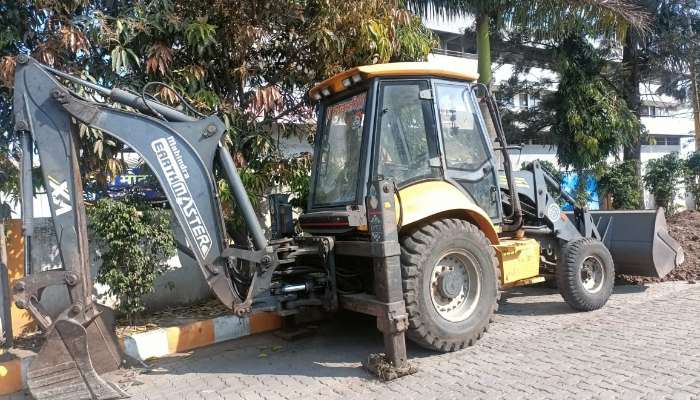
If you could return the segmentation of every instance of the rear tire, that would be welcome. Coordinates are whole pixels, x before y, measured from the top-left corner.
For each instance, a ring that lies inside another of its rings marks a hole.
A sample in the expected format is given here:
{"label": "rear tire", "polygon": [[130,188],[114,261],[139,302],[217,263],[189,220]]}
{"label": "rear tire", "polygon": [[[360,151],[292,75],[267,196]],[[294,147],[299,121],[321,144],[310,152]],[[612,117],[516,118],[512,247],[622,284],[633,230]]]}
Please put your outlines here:
{"label": "rear tire", "polygon": [[615,276],[613,259],[609,251],[601,241],[590,238],[583,238],[568,243],[563,247],[561,256],[557,267],[556,276],[557,285],[564,300],[574,309],[580,311],[590,311],[598,309],[604,306],[613,291]]}
{"label": "rear tire", "polygon": [[499,297],[499,270],[495,252],[486,236],[475,226],[461,219],[442,219],[419,227],[401,239],[402,252],[401,258],[404,298],[409,318],[408,338],[425,348],[445,352],[458,350],[475,343],[483,335],[497,310]]}

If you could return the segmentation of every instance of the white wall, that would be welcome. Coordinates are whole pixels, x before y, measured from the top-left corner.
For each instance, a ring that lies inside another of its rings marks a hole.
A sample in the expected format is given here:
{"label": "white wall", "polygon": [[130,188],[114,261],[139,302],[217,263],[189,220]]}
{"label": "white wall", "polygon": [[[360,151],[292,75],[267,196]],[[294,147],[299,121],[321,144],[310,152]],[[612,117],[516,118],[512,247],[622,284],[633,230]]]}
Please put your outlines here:
{"label": "white wall", "polygon": [[[544,145],[525,145],[522,152],[512,151],[510,153],[511,162],[517,171],[523,163],[528,163],[537,160],[548,161],[561,168],[556,158],[556,146]],[[681,141],[681,145],[677,146],[642,146],[642,173],[644,173],[645,164],[650,160],[659,158],[672,152],[678,152],[682,158],[688,155],[689,149],[694,149],[694,140],[685,139]],[[689,193],[682,187],[675,201],[675,205],[681,210],[694,207],[695,201]],[[644,194],[645,208],[654,208],[655,203],[654,198],[646,189]],[[612,163],[616,161],[615,157],[608,157],[608,163]],[[617,159],[621,159],[622,154],[619,154]]]}
{"label": "white wall", "polygon": [[[168,270],[156,280],[154,293],[145,296],[145,304],[149,310],[156,310],[175,305],[190,304],[206,299],[210,297],[210,290],[196,262],[183,253],[179,252],[168,261]],[[56,238],[51,220],[47,218],[36,218],[35,223],[32,258],[34,270],[44,271],[62,268],[58,250]],[[56,286],[45,289],[41,302],[50,314],[55,315],[67,307],[69,303],[67,289],[63,286]],[[100,264],[99,253],[92,245],[89,252],[92,278],[96,277]],[[101,303],[112,306],[115,300],[107,296],[107,287],[95,284],[95,293]],[[173,224],[176,237],[181,241],[185,241],[184,234],[177,224]]]}
{"label": "white wall", "polygon": [[[33,203],[33,210],[34,216],[38,218],[45,217],[50,217],[50,210],[48,200],[48,196],[45,194],[39,194],[35,195]],[[12,214],[12,219],[19,219],[21,216],[21,205],[19,201],[13,201],[11,197],[6,194],[0,193],[0,203],[5,202],[9,204],[11,208]]]}

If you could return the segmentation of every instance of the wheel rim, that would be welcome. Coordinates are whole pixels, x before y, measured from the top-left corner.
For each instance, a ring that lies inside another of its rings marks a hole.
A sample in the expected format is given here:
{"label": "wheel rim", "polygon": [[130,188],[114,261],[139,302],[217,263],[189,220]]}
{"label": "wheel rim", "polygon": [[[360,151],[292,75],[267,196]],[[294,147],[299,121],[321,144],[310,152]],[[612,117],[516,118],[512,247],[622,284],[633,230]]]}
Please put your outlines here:
{"label": "wheel rim", "polygon": [[597,293],[602,289],[605,278],[605,272],[602,261],[598,257],[590,256],[583,260],[579,275],[581,285],[588,293]]}
{"label": "wheel rim", "polygon": [[430,291],[432,304],[439,315],[450,322],[460,322],[466,320],[476,309],[481,290],[481,284],[480,273],[476,259],[469,253],[459,250],[450,250],[443,255],[434,266],[431,274]]}

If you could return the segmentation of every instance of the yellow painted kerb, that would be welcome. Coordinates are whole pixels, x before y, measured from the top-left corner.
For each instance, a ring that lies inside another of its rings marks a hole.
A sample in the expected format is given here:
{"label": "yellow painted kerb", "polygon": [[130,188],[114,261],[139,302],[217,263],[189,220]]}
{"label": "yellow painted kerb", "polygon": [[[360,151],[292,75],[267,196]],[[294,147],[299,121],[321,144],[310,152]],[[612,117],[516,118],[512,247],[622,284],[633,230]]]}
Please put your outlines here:
{"label": "yellow painted kerb", "polygon": [[498,232],[487,213],[452,184],[444,181],[429,181],[418,183],[399,190],[401,207],[397,207],[397,214],[403,213],[401,220],[404,227],[414,223],[444,212],[455,212],[469,218],[480,228],[493,244],[499,244]]}
{"label": "yellow painted kerb", "polygon": [[346,89],[343,81],[348,78],[358,75],[363,81],[375,77],[402,76],[428,75],[443,78],[471,81],[477,80],[479,76],[477,72],[466,71],[462,68],[452,67],[449,63],[421,62],[403,62],[399,63],[390,63],[369,65],[356,67],[333,76],[316,85],[309,91],[309,95],[312,97],[326,87],[333,93],[341,92]]}
{"label": "yellow painted kerb", "polygon": [[209,319],[175,327],[166,328],[166,332],[167,336],[169,353],[173,354],[213,344],[215,339],[214,326],[213,320]]}

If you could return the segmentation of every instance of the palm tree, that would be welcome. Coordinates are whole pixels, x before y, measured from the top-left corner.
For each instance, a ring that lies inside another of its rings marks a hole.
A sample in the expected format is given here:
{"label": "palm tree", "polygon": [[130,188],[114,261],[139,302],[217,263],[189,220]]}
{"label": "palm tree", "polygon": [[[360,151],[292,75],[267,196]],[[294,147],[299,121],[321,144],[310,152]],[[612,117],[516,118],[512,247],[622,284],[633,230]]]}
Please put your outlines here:
{"label": "palm tree", "polygon": [[526,1],[504,0],[407,0],[408,7],[424,16],[474,15],[476,22],[476,44],[478,56],[478,68],[480,82],[490,84],[492,79],[490,37],[490,30],[508,26],[524,30],[534,37],[543,38],[557,38],[573,31],[587,31],[593,34],[602,34],[608,36],[623,36],[629,26],[637,30],[645,30],[648,23],[648,15],[633,0],[542,0]]}

